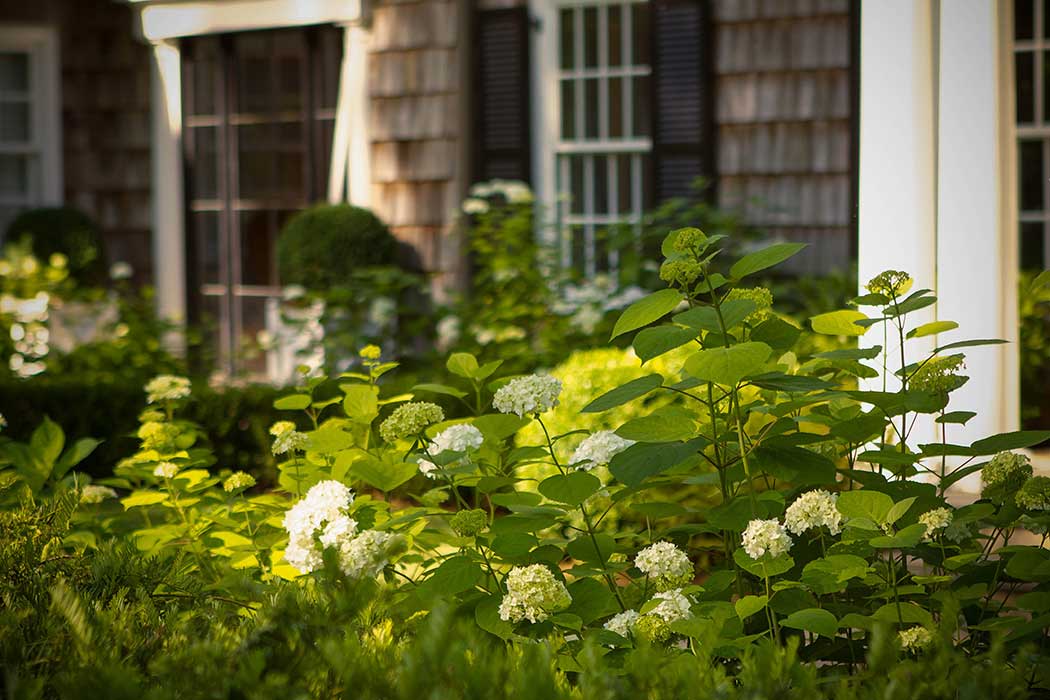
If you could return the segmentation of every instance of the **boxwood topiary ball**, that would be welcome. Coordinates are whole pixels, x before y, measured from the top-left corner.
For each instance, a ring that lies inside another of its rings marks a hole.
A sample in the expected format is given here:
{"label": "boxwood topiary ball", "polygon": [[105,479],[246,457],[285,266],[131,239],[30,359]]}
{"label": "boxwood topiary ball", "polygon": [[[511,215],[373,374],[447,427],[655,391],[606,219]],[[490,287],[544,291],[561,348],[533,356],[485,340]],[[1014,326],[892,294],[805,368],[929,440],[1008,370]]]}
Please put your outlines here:
{"label": "boxwood topiary ball", "polygon": [[33,254],[44,262],[54,253],[64,254],[67,258],[71,277],[78,282],[91,286],[104,286],[108,279],[104,240],[97,224],[82,211],[68,207],[30,209],[16,217],[8,227],[5,240],[14,241],[30,238]]}
{"label": "boxwood topiary ball", "polygon": [[282,229],[277,247],[281,284],[298,284],[310,289],[319,290],[341,285],[348,281],[352,272],[366,266],[394,265],[397,257],[397,242],[387,227],[369,210],[346,204],[331,205],[325,204],[312,207],[293,216]]}

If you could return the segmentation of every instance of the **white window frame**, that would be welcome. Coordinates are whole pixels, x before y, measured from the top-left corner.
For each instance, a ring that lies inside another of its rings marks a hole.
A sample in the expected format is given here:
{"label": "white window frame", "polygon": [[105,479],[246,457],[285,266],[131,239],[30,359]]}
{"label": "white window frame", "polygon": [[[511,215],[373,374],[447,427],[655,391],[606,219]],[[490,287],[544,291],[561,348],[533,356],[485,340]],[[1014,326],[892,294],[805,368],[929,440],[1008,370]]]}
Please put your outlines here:
{"label": "white window frame", "polygon": [[[1017,54],[1025,54],[1033,57],[1033,122],[1017,123],[1015,113],[1017,158],[1020,163],[1020,146],[1022,141],[1041,140],[1041,156],[1043,175],[1043,208],[1039,211],[1030,210],[1026,211],[1021,210],[1019,197],[1013,205],[1017,207],[1019,226],[1025,223],[1040,223],[1042,227],[1043,249],[1043,268],[1050,268],[1050,114],[1044,114],[1044,94],[1050,87],[1042,58],[1043,51],[1050,51],[1050,38],[1043,38],[1044,2],[1033,2],[1033,38],[1026,40],[1013,39],[1013,16],[1010,17],[1010,35],[1013,45],[1011,60],[1016,61]],[[1011,114],[1015,105],[1011,105]],[[1018,188],[1023,184],[1019,180]]]}
{"label": "white window frame", "polygon": [[[540,224],[539,236],[541,241],[560,250],[560,262],[563,269],[573,268],[570,226],[591,224],[584,242],[584,273],[593,277],[597,267],[593,226],[632,222],[639,231],[642,217],[642,168],[640,163],[632,166],[632,211],[610,215],[593,214],[593,201],[584,201],[584,215],[563,212],[565,197],[557,189],[559,156],[578,153],[599,155],[616,154],[630,155],[639,159],[653,152],[652,138],[609,138],[605,136],[567,140],[561,139],[561,79],[567,77],[603,78],[613,75],[607,68],[608,60],[607,33],[603,15],[599,15],[598,68],[563,70],[560,65],[559,12],[565,8],[623,5],[625,0],[530,0],[530,14],[539,21],[539,30],[533,33],[532,118],[534,136],[532,157],[534,188],[545,209],[545,221]],[[624,133],[631,133],[633,110],[632,87],[623,92],[623,115]],[[598,119],[600,132],[609,125],[607,83],[599,83],[599,104],[604,108]],[[584,134],[583,95],[576,91],[575,133]],[[623,23],[623,65],[630,65],[632,49],[628,23]],[[575,25],[576,66],[582,63],[582,24],[577,21]],[[614,69],[616,76],[648,76],[653,73],[650,68]],[[618,261],[614,252],[610,257],[610,271],[615,273]],[[561,182],[567,181],[567,162],[562,160]],[[609,200],[614,202],[617,193],[615,185],[609,189]],[[616,182],[617,173],[610,169],[608,175],[610,184]],[[584,179],[593,178],[593,168],[585,168]],[[631,5],[647,0],[626,0]]]}
{"label": "white window frame", "polygon": [[60,80],[60,70],[57,31],[51,26],[1,24],[0,29],[0,52],[23,52],[29,55],[30,107],[30,139],[28,143],[0,143],[0,153],[11,154],[38,154],[40,164],[39,191],[30,191],[25,200],[3,200],[0,204],[27,208],[62,204],[63,196]]}

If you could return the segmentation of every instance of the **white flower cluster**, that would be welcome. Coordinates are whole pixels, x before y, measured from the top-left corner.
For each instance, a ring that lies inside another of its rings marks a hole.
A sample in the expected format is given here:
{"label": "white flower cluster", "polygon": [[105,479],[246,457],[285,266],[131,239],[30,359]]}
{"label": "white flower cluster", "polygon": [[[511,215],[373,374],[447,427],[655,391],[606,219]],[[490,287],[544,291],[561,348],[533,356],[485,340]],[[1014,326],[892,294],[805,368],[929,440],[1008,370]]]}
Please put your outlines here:
{"label": "white flower cluster", "polygon": [[514,414],[520,417],[547,412],[558,405],[558,397],[562,388],[561,381],[549,375],[535,374],[514,379],[498,389],[493,400],[493,407],[504,414]]}
{"label": "white flower cluster", "polygon": [[824,526],[834,535],[841,531],[842,515],[837,508],[837,494],[832,494],[824,490],[813,490],[800,495],[788,508],[785,515],[785,524],[788,530],[795,535],[799,535],[806,531]]}
{"label": "white flower cluster", "polygon": [[223,483],[223,487],[226,492],[230,493],[252,487],[256,484],[255,478],[246,472],[238,471],[231,474]]}
{"label": "white flower cluster", "polygon": [[299,502],[286,512],[283,525],[290,538],[284,555],[287,562],[303,573],[314,571],[323,564],[323,548],[333,548],[337,551],[341,570],[349,577],[377,576],[386,565],[390,548],[397,536],[388,533],[371,530],[358,532],[356,521],[349,517],[348,511],[354,500],[353,492],[339,481],[327,480],[315,484]]}
{"label": "white flower cluster", "polygon": [[290,421],[278,421],[272,425],[269,432],[275,438],[272,448],[273,455],[279,455],[302,449],[305,445],[307,439],[305,434],[296,430],[295,424]]}
{"label": "white flower cluster", "polygon": [[638,612],[632,609],[620,613],[614,616],[603,625],[604,629],[611,631],[625,638],[630,637],[634,628],[641,616]]}
{"label": "white flower cluster", "polygon": [[[484,437],[480,431],[472,425],[465,423],[460,423],[449,427],[435,436],[428,450],[428,454],[435,456],[447,451],[454,452],[465,452],[480,448],[484,441]],[[420,472],[430,478],[435,478],[435,473],[438,468],[433,462],[425,459],[420,459],[418,465]]]}
{"label": "white flower cluster", "polygon": [[489,197],[501,194],[509,203],[525,203],[533,201],[533,193],[527,184],[521,181],[513,180],[493,179],[493,180],[476,184],[471,188],[470,193],[473,197]]}
{"label": "white flower cluster", "polygon": [[574,452],[570,460],[571,464],[577,469],[588,470],[600,465],[607,465],[614,456],[634,444],[634,441],[622,438],[611,431],[598,431],[589,436],[581,442]]}
{"label": "white flower cluster", "polygon": [[566,608],[571,602],[571,598],[564,584],[556,578],[550,569],[540,563],[527,566],[513,568],[506,577],[507,594],[503,598],[499,607],[499,615],[502,620],[517,623],[526,619],[532,623],[545,621],[551,613]]}
{"label": "white flower cluster", "polygon": [[100,503],[106,499],[117,498],[118,494],[115,490],[109,487],[100,485],[90,484],[84,486],[81,490],[80,502],[87,504],[95,504]]}
{"label": "white flower cluster", "polygon": [[159,375],[147,383],[144,388],[147,395],[147,403],[154,403],[179,400],[189,397],[191,392],[190,380],[184,377],[171,375]]}
{"label": "white flower cluster", "polygon": [[953,518],[952,512],[947,508],[942,507],[926,512],[919,516],[918,521],[926,527],[926,531],[924,537],[924,541],[931,541],[951,525]]}
{"label": "white flower cluster", "polygon": [[742,536],[743,547],[748,556],[756,560],[767,554],[773,557],[777,557],[788,552],[793,543],[784,526],[775,519],[756,519],[750,521]]}
{"label": "white flower cluster", "polygon": [[665,591],[690,583],[693,577],[693,565],[686,553],[670,542],[662,541],[654,544],[640,551],[635,558],[635,566],[652,580],[658,590]]}
{"label": "white flower cluster", "polygon": [[667,623],[688,619],[692,617],[691,605],[687,596],[679,588],[656,593],[652,599],[661,601],[645,614],[656,617]]}
{"label": "white flower cluster", "polygon": [[171,462],[160,462],[155,468],[153,472],[154,476],[167,479],[175,478],[179,471],[179,467]]}
{"label": "white flower cluster", "polygon": [[931,645],[934,640],[933,634],[926,627],[917,626],[902,630],[898,634],[898,639],[903,649],[907,651],[917,652],[922,650]]}

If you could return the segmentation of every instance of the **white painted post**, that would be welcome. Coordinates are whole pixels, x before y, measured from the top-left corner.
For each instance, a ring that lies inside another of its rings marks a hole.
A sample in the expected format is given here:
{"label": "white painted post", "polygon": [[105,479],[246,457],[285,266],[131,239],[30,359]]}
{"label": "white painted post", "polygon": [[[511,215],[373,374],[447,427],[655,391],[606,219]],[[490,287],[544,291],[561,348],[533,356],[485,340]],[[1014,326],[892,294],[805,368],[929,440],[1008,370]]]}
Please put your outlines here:
{"label": "white painted post", "polygon": [[329,179],[328,200],[331,204],[346,201],[358,206],[369,207],[371,199],[371,154],[369,134],[369,102],[367,72],[368,51],[370,40],[370,33],[361,20],[343,24],[344,34],[343,60],[341,68],[335,130]]}
{"label": "white painted post", "polygon": [[[1012,252],[1016,244],[1015,226],[1003,231],[1002,208],[1016,205],[999,184],[1003,174],[1002,149],[1014,147],[1001,138],[999,21],[997,0],[954,0],[940,3],[937,213],[938,319],[959,321],[960,328],[938,336],[938,344],[974,338],[1003,338],[1012,344],[965,349],[968,383],[952,394],[951,409],[976,411],[978,415],[965,426],[952,426],[948,441],[967,443],[999,432],[1018,429],[1017,365],[1009,358],[1017,353],[1016,313],[1007,313],[1016,308],[1017,262]],[[979,487],[975,478],[967,490]]]}
{"label": "white painted post", "polygon": [[[166,40],[152,42],[151,78],[152,98],[152,180],[153,273],[157,296],[157,310],[160,318],[182,325],[186,319],[185,243],[184,222],[183,173],[181,146],[181,97],[180,54],[177,43]],[[177,349],[183,349],[185,341],[181,338],[168,340]]]}
{"label": "white painted post", "polygon": [[[915,289],[936,287],[936,157],[933,2],[929,0],[882,0],[861,4],[859,215],[858,277],[863,295],[863,285],[882,270],[893,269],[907,271],[915,281]],[[891,331],[885,338],[881,325],[870,330],[860,341],[865,346],[883,345],[889,352],[886,390],[898,390],[899,383],[892,374],[899,366],[899,342]],[[932,349],[932,338],[908,343],[909,362],[925,350]],[[911,441],[928,442],[932,434],[932,424],[916,426]],[[863,389],[882,390],[883,377],[864,382]],[[912,315],[917,323],[932,320],[932,308]]]}

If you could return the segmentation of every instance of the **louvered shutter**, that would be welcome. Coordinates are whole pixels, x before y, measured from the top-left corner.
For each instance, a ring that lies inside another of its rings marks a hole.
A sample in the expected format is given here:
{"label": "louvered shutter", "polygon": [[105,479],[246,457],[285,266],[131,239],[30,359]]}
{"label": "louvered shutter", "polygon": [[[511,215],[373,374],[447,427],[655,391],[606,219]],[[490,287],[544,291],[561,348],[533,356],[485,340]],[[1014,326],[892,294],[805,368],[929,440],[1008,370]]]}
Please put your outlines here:
{"label": "louvered shutter", "polygon": [[474,92],[476,101],[473,112],[475,116],[475,158],[473,180],[480,181],[498,178],[531,181],[531,166],[529,88],[529,19],[526,7],[504,9],[480,10],[476,13],[475,50],[474,55],[476,88]]}
{"label": "louvered shutter", "polygon": [[655,201],[659,202],[674,197],[696,197],[693,181],[700,175],[714,181],[714,100],[711,68],[713,36],[707,0],[652,0],[653,62],[652,96],[654,109],[653,168]]}

